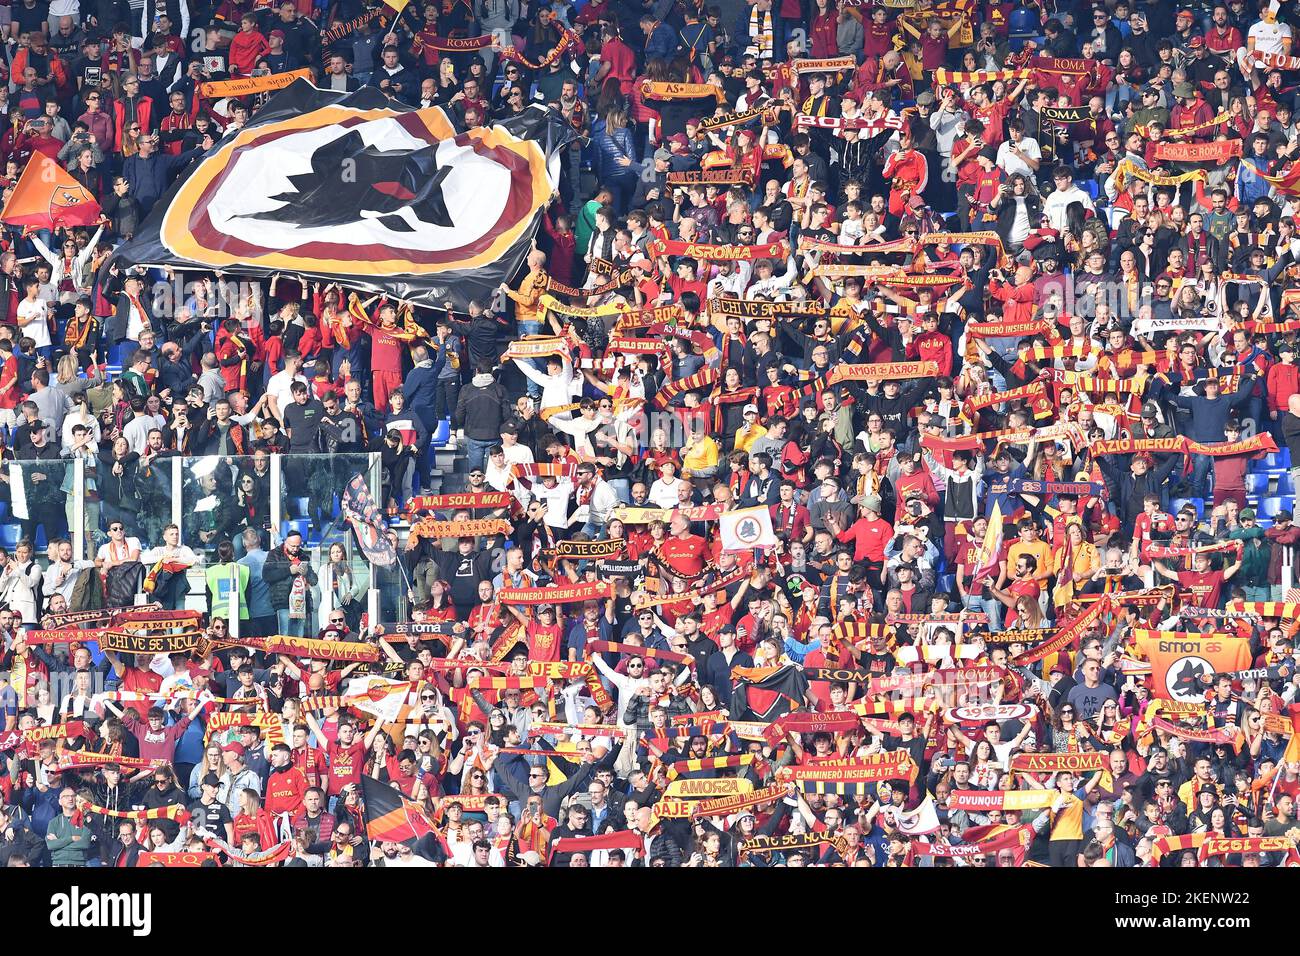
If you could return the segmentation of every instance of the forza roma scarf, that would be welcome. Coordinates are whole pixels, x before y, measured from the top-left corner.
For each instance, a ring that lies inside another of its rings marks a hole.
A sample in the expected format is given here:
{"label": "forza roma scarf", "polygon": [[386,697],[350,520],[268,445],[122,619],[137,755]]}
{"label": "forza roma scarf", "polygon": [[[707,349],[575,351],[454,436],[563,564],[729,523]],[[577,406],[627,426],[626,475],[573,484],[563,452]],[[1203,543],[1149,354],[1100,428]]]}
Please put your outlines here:
{"label": "forza roma scarf", "polygon": [[688,100],[712,97],[719,103],[725,102],[725,93],[720,87],[705,83],[654,82],[647,80],[641,84],[639,91],[643,100]]}
{"label": "forza roma scarf", "polygon": [[765,732],[767,742],[775,745],[788,733],[810,734],[819,733],[846,733],[858,728],[860,724],[860,718],[852,712],[828,713],[813,713],[795,712],[783,716],[769,725]]}
{"label": "forza roma scarf", "polygon": [[1295,618],[1300,615],[1300,602],[1289,601],[1279,602],[1274,601],[1256,602],[1246,602],[1239,603],[1238,610],[1244,614],[1253,614],[1265,618]]}
{"label": "forza roma scarf", "polygon": [[754,261],[760,259],[784,259],[789,253],[788,244],[782,241],[752,245],[720,245],[657,239],[650,241],[649,246],[653,256],[677,256],[715,261]]}
{"label": "forza roma scarf", "polygon": [[951,793],[948,806],[950,811],[959,810],[979,812],[983,813],[989,810],[1018,811],[1033,809],[1042,809],[1050,807],[1059,794],[1054,790],[994,791],[968,791],[958,790]]}
{"label": "forza roma scarf", "polygon": [[755,755],[748,753],[721,756],[685,759],[666,764],[666,770],[669,781],[675,779],[682,773],[745,767],[754,763]]}
{"label": "forza roma scarf", "polygon": [[[438,521],[425,518],[416,523],[411,529],[410,533],[422,538],[467,537],[491,537],[497,535],[510,535],[513,531],[513,526],[508,520],[501,518],[463,520],[459,521]],[[574,475],[576,475],[576,464],[572,466]]]}
{"label": "forza roma scarf", "polygon": [[1108,763],[1108,756],[1104,751],[1073,753],[1023,753],[1013,756],[1011,762],[1011,771],[1017,773],[1054,773],[1066,771],[1076,774],[1107,769]]}
{"label": "forza roma scarf", "polygon": [[492,509],[509,507],[518,500],[510,492],[488,491],[414,496],[408,500],[406,507],[407,514],[411,515],[421,511],[444,510],[457,510]]}
{"label": "forza roma scarf", "polygon": [[[695,803],[692,809],[695,816],[721,816],[733,814],[745,809],[782,799],[789,791],[789,786],[784,782],[749,792],[703,800]],[[686,783],[692,781],[680,781]]]}
{"label": "forza roma scarf", "polygon": [[1074,645],[1086,630],[1091,627],[1110,606],[1109,601],[1101,600],[1092,604],[1089,609],[1075,618],[1067,624],[1058,628],[1057,635],[1017,656],[1012,663],[1022,667],[1041,660],[1053,653]]}
{"label": "forza roma scarf", "polygon": [[626,643],[600,640],[586,641],[585,648],[586,652],[606,652],[638,657],[645,659],[664,660],[685,664],[690,663],[694,659],[691,655],[668,650],[648,648]]}
{"label": "forza roma scarf", "polygon": [[915,626],[927,624],[964,625],[974,625],[987,623],[987,614],[981,611],[940,614],[910,614],[902,613],[886,615],[886,623],[893,625],[908,625]]}
{"label": "forza roma scarf", "polygon": [[591,541],[557,541],[555,547],[541,551],[542,556],[553,559],[599,559],[613,557],[622,553],[626,545],[626,541],[622,539],[607,539]]}
{"label": "forza roma scarf", "polygon": [[760,119],[764,125],[776,125],[779,111],[765,107],[757,107],[749,110],[732,112],[704,119],[701,123],[699,129],[703,132],[714,131],[735,126],[742,126]]}
{"label": "forza roma scarf", "polygon": [[848,849],[847,841],[840,837],[834,837],[825,831],[816,831],[803,834],[788,834],[772,836],[760,836],[741,841],[738,845],[739,854],[780,852],[818,847],[822,844],[829,844],[840,854],[846,853]]}
{"label": "forza roma scarf", "polygon": [[776,777],[782,782],[804,782],[869,783],[901,779],[914,783],[919,771],[909,752],[902,750],[863,758],[837,758],[815,759],[805,764],[784,767],[777,770]]}
{"label": "forza roma scarf", "polygon": [[501,588],[496,593],[497,603],[530,606],[550,604],[581,602],[589,600],[604,600],[614,596],[614,586],[612,582],[594,582],[574,585],[539,587]]}
{"label": "forza roma scarf", "polygon": [[1248,51],[1245,55],[1249,61],[1253,61],[1253,65],[1262,66],[1268,70],[1291,71],[1300,71],[1300,56],[1262,52],[1255,49],[1255,51]]}
{"label": "forza roma scarf", "polygon": [[1203,162],[1219,164],[1225,164],[1229,159],[1242,156],[1242,139],[1232,139],[1205,143],[1162,142],[1155,144],[1154,157],[1157,161],[1167,161],[1189,163]]}
{"label": "forza roma scarf", "polygon": [[805,667],[804,672],[808,679],[814,681],[822,681],[866,684],[872,679],[870,672],[862,669],[822,667]]}

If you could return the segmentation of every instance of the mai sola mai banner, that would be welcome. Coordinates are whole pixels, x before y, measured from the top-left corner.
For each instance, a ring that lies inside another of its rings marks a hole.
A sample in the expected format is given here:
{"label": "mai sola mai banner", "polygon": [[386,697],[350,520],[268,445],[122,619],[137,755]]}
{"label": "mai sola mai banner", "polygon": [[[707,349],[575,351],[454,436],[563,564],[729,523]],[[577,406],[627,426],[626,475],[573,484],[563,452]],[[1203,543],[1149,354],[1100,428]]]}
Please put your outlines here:
{"label": "mai sola mai banner", "polygon": [[469,510],[478,509],[494,509],[512,506],[518,500],[512,493],[500,491],[486,491],[413,496],[405,505],[408,512],[463,509]]}
{"label": "mai sola mai banner", "polygon": [[544,604],[552,604],[582,602],[590,600],[606,600],[614,595],[614,585],[609,582],[592,582],[582,584],[562,586],[502,588],[497,591],[496,598],[499,603],[509,605],[534,606]]}

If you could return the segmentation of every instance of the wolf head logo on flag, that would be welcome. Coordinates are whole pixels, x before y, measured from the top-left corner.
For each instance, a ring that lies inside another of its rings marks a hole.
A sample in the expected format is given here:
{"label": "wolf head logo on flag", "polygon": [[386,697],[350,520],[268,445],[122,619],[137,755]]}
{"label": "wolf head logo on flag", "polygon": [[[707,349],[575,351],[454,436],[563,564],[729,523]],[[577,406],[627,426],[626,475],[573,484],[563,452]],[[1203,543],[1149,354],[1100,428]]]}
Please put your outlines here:
{"label": "wolf head logo on flag", "polygon": [[187,265],[261,277],[283,271],[385,293],[420,306],[482,298],[523,265],[542,212],[558,182],[558,150],[574,136],[559,113],[537,105],[496,125],[460,132],[441,108],[412,109],[393,103],[372,87],[345,94],[317,89],[302,79],[275,94],[244,128],[222,140],[167,193],[133,240],[120,248],[114,258],[121,263]]}
{"label": "wolf head logo on flag", "polygon": [[91,192],[79,183],[53,159],[40,153],[34,153],[24,169],[0,217],[0,221],[10,225],[24,226],[31,230],[45,229],[50,230],[67,227],[92,225],[100,218],[102,211]]}

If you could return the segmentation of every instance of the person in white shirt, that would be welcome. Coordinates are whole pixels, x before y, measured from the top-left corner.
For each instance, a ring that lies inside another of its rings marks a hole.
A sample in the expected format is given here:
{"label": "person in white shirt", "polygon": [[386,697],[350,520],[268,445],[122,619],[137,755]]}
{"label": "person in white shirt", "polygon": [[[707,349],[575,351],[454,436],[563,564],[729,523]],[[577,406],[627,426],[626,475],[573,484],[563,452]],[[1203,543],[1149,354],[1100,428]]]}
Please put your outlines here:
{"label": "person in white shirt", "polygon": [[62,595],[65,600],[70,602],[79,571],[92,565],[87,561],[73,561],[73,551],[71,542],[66,539],[57,539],[49,545],[50,562],[43,575],[43,592],[49,598],[57,594]]}
{"label": "person in white shirt", "polygon": [[999,145],[996,164],[1008,176],[1019,173],[1030,178],[1034,177],[1040,164],[1041,156],[1039,145],[1034,139],[1026,136],[1023,121],[1012,120],[1007,123],[1008,139]]}
{"label": "person in white shirt", "polygon": [[571,404],[574,396],[581,394],[581,377],[575,371],[571,360],[567,355],[561,356],[554,355],[547,358],[545,374],[538,370],[530,359],[514,359],[515,363],[523,374],[541,388],[539,407],[541,411]]}
{"label": "person in white shirt", "polygon": [[621,503],[615,489],[600,477],[594,464],[585,462],[578,466],[578,481],[575,487],[575,510],[569,521],[571,527],[582,521],[582,531],[594,539],[599,538],[614,509]]}
{"label": "person in white shirt", "polygon": [[1292,42],[1292,32],[1289,25],[1278,21],[1277,15],[1280,5],[1274,0],[1261,12],[1261,20],[1251,26],[1247,35],[1247,51],[1269,54],[1290,55]]}
{"label": "person in white shirt", "polygon": [[283,424],[283,412],[292,401],[291,388],[295,380],[311,387],[305,376],[301,375],[302,355],[295,350],[285,351],[283,370],[271,376],[267,384],[266,395],[269,411]]}
{"label": "person in white shirt", "polygon": [[1075,203],[1079,203],[1084,210],[1094,210],[1094,205],[1090,196],[1076,185],[1073,176],[1073,170],[1070,166],[1062,165],[1053,170],[1053,178],[1055,189],[1044,199],[1043,214],[1048,219],[1052,228],[1060,232],[1066,231],[1068,224],[1068,209]]}
{"label": "person in white shirt", "polygon": [[49,311],[48,302],[40,296],[40,283],[35,279],[29,279],[25,284],[26,296],[18,303],[16,316],[17,324],[22,335],[29,336],[33,341],[37,350],[44,349],[48,351],[51,345],[49,330]]}
{"label": "person in white shirt", "polygon": [[648,499],[655,507],[666,510],[674,509],[678,503],[678,490],[682,479],[676,476],[677,465],[671,461],[665,461],[659,466],[660,476],[651,484],[648,495]]}
{"label": "person in white shirt", "polygon": [[145,452],[148,442],[148,433],[154,429],[160,429],[166,427],[166,421],[160,416],[150,415],[145,409],[144,399],[134,398],[131,403],[134,417],[123,429],[122,436],[128,443],[130,450],[141,456]]}

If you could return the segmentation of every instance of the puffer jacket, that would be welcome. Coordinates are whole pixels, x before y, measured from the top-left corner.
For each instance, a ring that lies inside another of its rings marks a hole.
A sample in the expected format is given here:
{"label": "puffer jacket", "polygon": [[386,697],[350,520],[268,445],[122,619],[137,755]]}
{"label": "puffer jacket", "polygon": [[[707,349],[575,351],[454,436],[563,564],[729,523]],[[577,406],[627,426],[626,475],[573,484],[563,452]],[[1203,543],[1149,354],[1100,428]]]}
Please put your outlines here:
{"label": "puffer jacket", "polygon": [[[270,552],[265,561],[262,574],[269,591],[271,605],[278,610],[288,609],[289,605],[289,598],[292,585],[292,576],[290,572],[293,563],[282,546]],[[300,556],[309,588],[308,594],[310,607],[310,588],[317,584],[317,576],[306,552],[300,552]]]}

